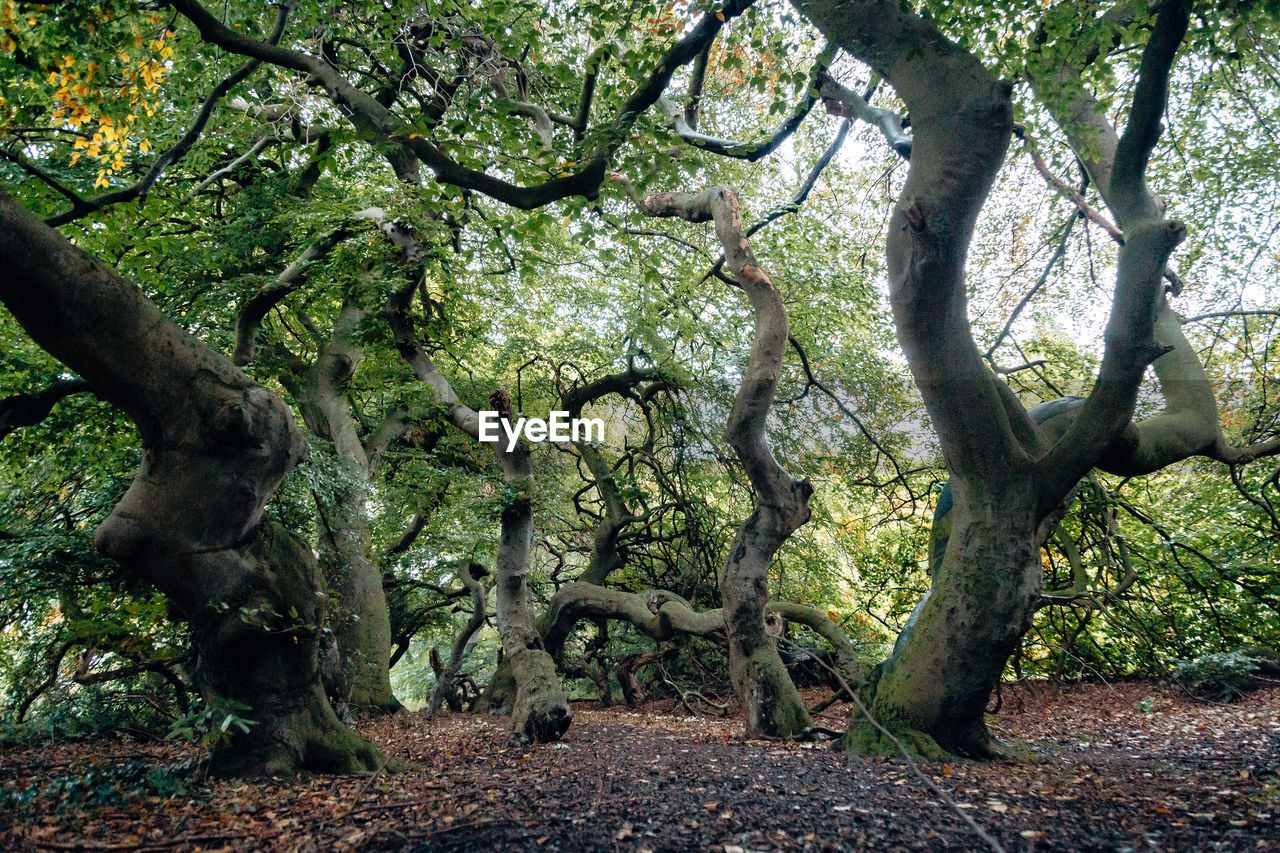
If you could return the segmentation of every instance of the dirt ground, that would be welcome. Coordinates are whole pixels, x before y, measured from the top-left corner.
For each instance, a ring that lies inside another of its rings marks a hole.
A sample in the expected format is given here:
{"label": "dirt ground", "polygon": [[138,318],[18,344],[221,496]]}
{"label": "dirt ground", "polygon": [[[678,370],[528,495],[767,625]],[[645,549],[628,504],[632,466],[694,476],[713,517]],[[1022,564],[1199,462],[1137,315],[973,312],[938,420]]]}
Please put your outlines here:
{"label": "dirt ground", "polygon": [[[656,702],[639,712],[574,703],[574,724],[562,742],[522,750],[505,745],[502,718],[408,714],[361,727],[388,753],[419,764],[416,770],[358,778],[312,777],[298,780],[204,781],[179,766],[194,757],[193,748],[142,739],[111,738],[0,752],[0,850],[441,850],[554,850],[685,851],[989,849],[955,812],[924,785],[905,762],[849,760],[826,745],[744,741],[737,720],[689,715],[669,702]],[[1151,683],[1007,687],[992,727],[1005,738],[1020,738],[1045,758],[1039,763],[921,763],[919,768],[1007,850],[1280,850],[1280,686],[1259,690],[1230,706],[1213,705]],[[835,706],[819,722],[843,730],[848,706]]]}

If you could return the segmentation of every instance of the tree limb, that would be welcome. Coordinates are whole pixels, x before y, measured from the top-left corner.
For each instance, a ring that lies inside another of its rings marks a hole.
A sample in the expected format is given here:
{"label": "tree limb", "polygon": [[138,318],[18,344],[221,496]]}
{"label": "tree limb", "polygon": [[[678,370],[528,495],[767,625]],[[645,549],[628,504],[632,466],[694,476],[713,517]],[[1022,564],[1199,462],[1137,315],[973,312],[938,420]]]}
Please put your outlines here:
{"label": "tree limb", "polygon": [[[837,50],[829,44],[815,61],[810,70],[804,96],[788,116],[767,138],[757,142],[741,142],[713,137],[697,132],[688,119],[688,110],[683,110],[665,94],[658,99],[657,106],[666,119],[669,126],[689,145],[718,155],[755,162],[769,155],[794,133],[807,116],[818,99],[818,83],[835,57]],[[702,70],[705,75],[705,63]]]}
{"label": "tree limb", "polygon": [[92,391],[90,384],[82,380],[57,381],[45,389],[34,394],[15,394],[0,400],[0,441],[16,429],[36,425],[49,416],[54,405],[69,396],[80,393]]}

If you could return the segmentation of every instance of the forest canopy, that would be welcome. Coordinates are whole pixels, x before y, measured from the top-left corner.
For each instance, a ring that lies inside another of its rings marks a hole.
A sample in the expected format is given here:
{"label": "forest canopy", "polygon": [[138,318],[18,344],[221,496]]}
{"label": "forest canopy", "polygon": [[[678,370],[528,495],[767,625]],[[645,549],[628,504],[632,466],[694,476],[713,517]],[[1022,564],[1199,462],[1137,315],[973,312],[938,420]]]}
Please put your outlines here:
{"label": "forest canopy", "polygon": [[[1251,672],[1280,648],[1280,387],[1277,383],[1280,12],[1268,2],[1055,3],[723,2],[133,2],[0,4],[0,734],[161,726],[212,707],[255,726],[219,751],[226,771],[378,770],[386,759],[339,718],[421,706],[506,712],[515,741],[556,740],[572,725],[569,698],[635,703],[658,693],[709,706],[736,694],[747,734],[799,739],[812,727],[795,682],[828,684],[851,707],[845,750],[890,753],[889,731],[922,756],[1006,756],[982,715],[1003,679]],[[556,416],[600,419],[605,433],[559,442],[482,442],[482,425]]]}

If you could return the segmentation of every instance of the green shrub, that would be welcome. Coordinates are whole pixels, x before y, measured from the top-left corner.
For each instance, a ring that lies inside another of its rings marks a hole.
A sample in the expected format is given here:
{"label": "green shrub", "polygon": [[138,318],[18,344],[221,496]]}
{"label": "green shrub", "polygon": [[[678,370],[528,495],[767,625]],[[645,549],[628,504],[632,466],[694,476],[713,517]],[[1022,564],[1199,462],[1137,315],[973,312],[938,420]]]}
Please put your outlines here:
{"label": "green shrub", "polygon": [[1209,653],[1188,661],[1178,661],[1170,676],[1176,683],[1198,695],[1221,702],[1230,702],[1257,686],[1258,659],[1241,651]]}
{"label": "green shrub", "polygon": [[184,779],[190,768],[184,764],[156,766],[144,761],[117,763],[99,761],[73,767],[67,775],[33,779],[25,791],[15,790],[0,794],[0,805],[22,815],[37,799],[46,801],[59,813],[124,806],[130,800],[147,796],[166,797],[183,794],[187,788]]}

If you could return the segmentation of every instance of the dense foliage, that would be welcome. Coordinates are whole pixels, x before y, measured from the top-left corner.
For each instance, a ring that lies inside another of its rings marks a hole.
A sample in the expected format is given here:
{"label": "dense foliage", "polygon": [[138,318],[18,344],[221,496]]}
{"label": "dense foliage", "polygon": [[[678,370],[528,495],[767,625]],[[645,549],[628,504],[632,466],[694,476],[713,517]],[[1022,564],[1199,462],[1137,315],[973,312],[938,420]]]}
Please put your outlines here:
{"label": "dense foliage", "polygon": [[[637,517],[619,534],[612,588],[671,591],[701,610],[718,607],[717,576],[735,529],[754,509],[751,487],[722,433],[753,341],[749,306],[720,276],[720,248],[707,226],[641,217],[626,193],[728,185],[738,188],[756,252],[788,305],[792,339],[767,433],[781,465],[813,483],[812,519],[785,543],[770,567],[771,598],[814,605],[843,627],[870,663],[882,659],[929,582],[930,524],[946,469],[891,328],[882,242],[906,166],[873,126],[828,115],[809,93],[822,38],[788,5],[761,2],[731,20],[703,58],[677,71],[667,95],[708,137],[759,140],[802,105],[813,110],[771,156],[744,161],[684,143],[658,107],[629,117],[628,98],[710,3],[291,3],[282,46],[313,51],[387,101],[407,140],[428,139],[453,163],[521,186],[580,174],[602,146],[621,180],[528,211],[448,181],[406,180],[416,169],[300,73],[244,60],[212,45],[167,4],[0,2],[0,187],[139,285],[169,317],[224,355],[237,351],[237,316],[305,257],[286,293],[262,316],[248,373],[289,402],[306,428],[310,460],[287,477],[267,513],[322,553],[335,539],[335,508],[360,495],[369,553],[385,583],[400,700],[425,704],[436,683],[431,649],[443,656],[474,608],[459,568],[494,567],[504,509],[531,497],[536,528],[529,583],[539,609],[590,566],[597,529],[617,507]],[[83,393],[63,398],[41,422],[3,434],[0,467],[0,721],[72,733],[87,725],[153,726],[187,711],[189,643],[157,592],[128,579],[93,549],[92,533],[127,487],[140,455],[133,428],[110,407]],[[1043,555],[1047,598],[1007,677],[1163,675],[1177,662],[1252,645],[1280,647],[1280,498],[1275,467],[1190,460],[1145,478],[1090,477]],[[1209,7],[1195,20],[1173,86],[1166,137],[1148,177],[1192,228],[1178,258],[1185,330],[1211,371],[1228,438],[1243,445],[1277,435],[1276,291],[1277,23],[1267,4],[1230,4],[1228,28]],[[975,236],[968,276],[974,337],[1026,406],[1086,389],[1097,368],[1115,243],[1067,197],[1103,208],[1028,85],[1014,95],[1021,127]],[[599,445],[544,445],[533,455],[533,494],[514,494],[493,456],[448,427],[440,401],[400,358],[384,306],[407,276],[400,249],[379,226],[388,222],[417,238],[422,262],[418,331],[460,398],[478,409],[503,388],[520,414],[543,418],[590,381],[638,367],[653,378],[588,405],[607,430]],[[932,21],[1013,81],[1080,37],[1094,5],[935,4]],[[627,623],[580,626],[563,664],[579,695],[621,695],[611,673],[655,643]],[[0,391],[32,396],[70,374],[0,313]],[[726,681],[718,643],[687,637],[641,674],[648,691],[675,692]],[[1113,111],[1131,92],[1141,50],[1092,66],[1082,80]],[[232,31],[268,40],[276,10],[235,1],[216,11]],[[459,673],[484,687],[500,647],[490,620],[473,641]],[[895,113],[902,105],[849,57],[836,58],[830,74]],[[344,358],[338,394],[344,427],[310,395],[333,352]],[[352,470],[341,437],[348,432],[370,448],[367,470]],[[573,115],[593,81],[590,124]],[[798,643],[822,646],[821,638],[793,625]],[[823,169],[814,169],[837,136],[843,144]],[[1144,18],[1125,45],[1143,44]]]}

